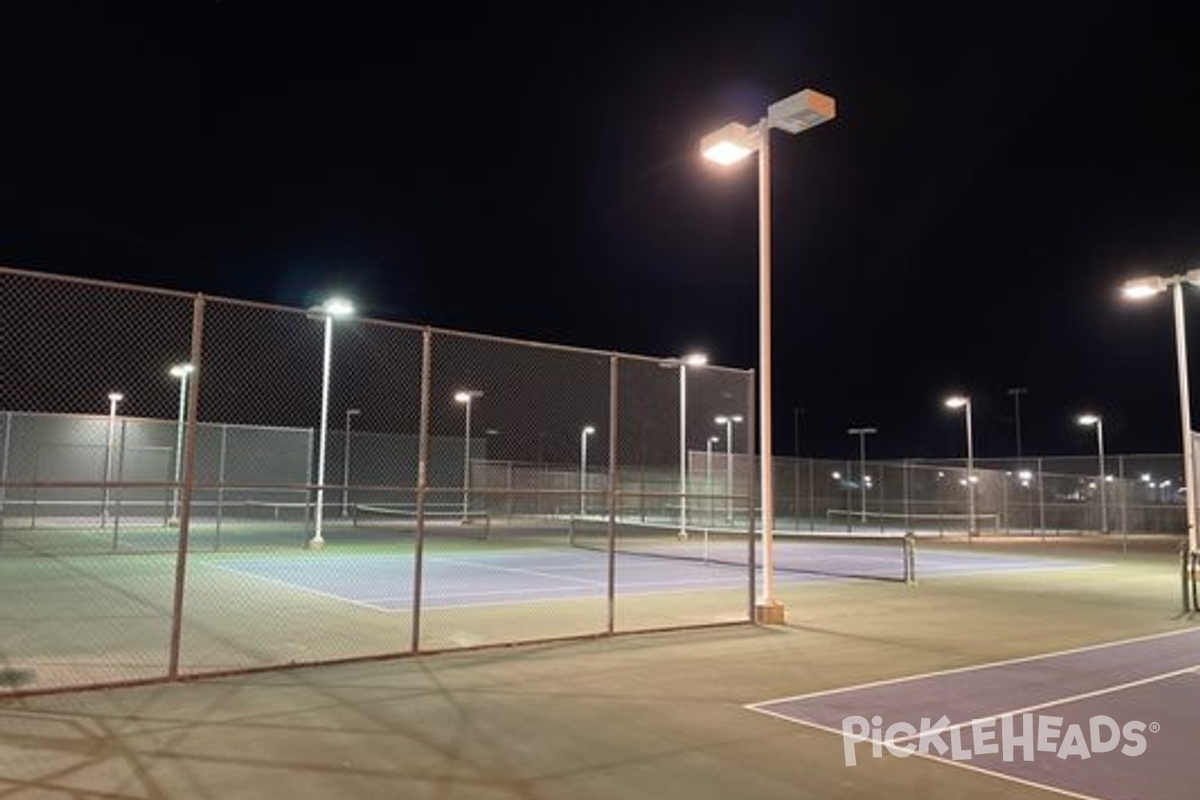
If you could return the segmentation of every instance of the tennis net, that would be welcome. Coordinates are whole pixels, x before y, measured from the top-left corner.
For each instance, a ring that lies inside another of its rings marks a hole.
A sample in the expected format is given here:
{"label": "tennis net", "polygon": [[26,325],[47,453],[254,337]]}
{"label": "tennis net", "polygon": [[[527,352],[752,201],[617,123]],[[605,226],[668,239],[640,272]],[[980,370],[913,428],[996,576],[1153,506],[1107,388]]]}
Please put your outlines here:
{"label": "tennis net", "polygon": [[[426,506],[420,513],[427,532],[450,535],[470,539],[486,539],[490,538],[491,524],[490,515],[484,510],[463,509],[459,506]],[[394,532],[412,534],[417,530],[418,510],[416,504],[359,504],[353,506],[352,523],[355,528],[374,528]]]}
{"label": "tennis net", "polygon": [[[814,534],[775,531],[773,538],[773,566],[778,571],[834,577],[854,578],[911,583],[915,581],[915,537],[910,535]],[[676,526],[616,520],[613,524],[613,548],[619,553],[656,558],[675,559],[736,566],[762,565],[761,534],[727,530],[692,530],[682,539]],[[573,518],[570,524],[570,543],[575,547],[603,551],[609,548],[610,523],[604,519]]]}

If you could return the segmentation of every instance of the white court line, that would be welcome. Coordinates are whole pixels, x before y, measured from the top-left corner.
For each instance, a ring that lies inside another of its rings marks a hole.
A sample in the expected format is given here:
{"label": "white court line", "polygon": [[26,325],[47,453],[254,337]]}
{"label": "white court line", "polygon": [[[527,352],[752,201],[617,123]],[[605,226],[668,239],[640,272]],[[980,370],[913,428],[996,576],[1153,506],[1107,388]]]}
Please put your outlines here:
{"label": "white court line", "polygon": [[770,713],[760,708],[763,706],[867,689],[935,677],[1042,660],[1174,636],[1191,634],[1196,635],[1200,634],[1200,628],[1184,628],[1120,640],[1088,645],[1042,654],[1018,657],[979,664],[933,671],[912,675],[867,682],[850,686],[823,690],[766,700],[745,704],[743,708]]}
{"label": "white court line", "polygon": [[[820,691],[746,705],[746,709],[789,722],[820,730],[844,737],[844,731],[823,724],[791,716],[783,712],[769,709],[763,706],[891,685],[928,678],[1059,657],[1191,633],[1197,633],[1197,629],[1183,629],[1063,650],[1046,654],[1008,659],[985,664],[930,672],[911,676],[865,683],[849,687]],[[1173,678],[1200,670],[1200,665],[1193,666],[1106,688],[1076,695],[945,727],[936,731],[936,735],[965,727],[971,724],[1031,712],[1037,709],[1066,704]],[[964,762],[946,759],[933,753],[923,753],[917,750],[912,755],[1025,786],[1052,792],[1076,800],[1104,800],[1095,796],[1080,793]],[[911,740],[913,735],[890,740],[890,744]]]}
{"label": "white court line", "polygon": [[215,568],[239,575],[257,579],[295,591],[299,591],[328,599],[336,600],[372,610],[387,613],[393,609],[382,608],[363,601],[357,600],[341,595],[323,591],[307,586],[245,570],[222,564],[211,564]]}
{"label": "white court line", "polygon": [[607,585],[605,581],[568,576],[546,571],[515,567],[506,567],[482,562],[445,558],[438,558],[438,563],[484,569],[500,572],[514,573],[566,582],[572,582],[590,586],[600,586]]}
{"label": "white court line", "polygon": [[[1094,698],[1169,679],[1200,670],[1200,663],[1192,666],[1104,688],[1044,702],[967,721],[946,726],[926,732],[926,734],[938,735],[971,726],[975,724],[998,720],[1007,717],[1012,717],[1050,707],[1070,704],[1083,700]],[[883,743],[885,747],[889,745],[922,737],[918,734],[900,737]]]}
{"label": "white court line", "polygon": [[[910,755],[929,760],[935,763],[953,766],[1027,787],[1049,792],[1077,800],[1111,800],[1081,793],[1047,784],[1043,784],[1038,782],[975,765],[967,762],[949,760],[937,755],[916,750]],[[842,737],[846,736],[842,730],[819,723],[789,717],[781,713],[763,709],[753,709],[760,713]]]}

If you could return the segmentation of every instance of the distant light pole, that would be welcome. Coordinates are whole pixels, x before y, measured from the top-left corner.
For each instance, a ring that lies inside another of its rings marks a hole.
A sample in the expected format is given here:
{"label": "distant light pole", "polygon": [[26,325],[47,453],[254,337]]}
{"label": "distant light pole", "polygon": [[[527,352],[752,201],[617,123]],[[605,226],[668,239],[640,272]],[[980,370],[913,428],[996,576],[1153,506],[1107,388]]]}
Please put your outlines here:
{"label": "distant light pole", "polygon": [[310,318],[323,320],[324,330],[321,408],[319,436],[317,488],[317,496],[314,517],[314,534],[308,543],[309,548],[318,549],[323,547],[324,494],[329,395],[331,371],[333,324],[334,318],[344,318],[353,315],[354,307],[349,301],[342,298],[333,297],[320,304],[309,309]]}
{"label": "distant light pole", "polygon": [[179,379],[180,383],[173,473],[172,508],[168,524],[174,525],[179,523],[179,494],[181,477],[183,441],[187,391],[189,377],[194,369],[193,365],[185,362],[174,365],[169,369],[169,376]]}
{"label": "distant light pole", "polygon": [[1027,393],[1027,389],[1023,387],[1013,387],[1006,390],[1007,394],[1013,398],[1014,404],[1016,455],[1019,467],[1022,461],[1021,417],[1020,416],[1020,395]]}
{"label": "distant light pole", "polygon": [[1097,433],[1099,468],[1099,493],[1101,524],[1101,533],[1105,535],[1108,531],[1107,526],[1105,486],[1106,479],[1103,428],[1102,416],[1088,413],[1079,416],[1077,422],[1081,425],[1095,427]]}
{"label": "distant light pole", "polygon": [[343,468],[343,482],[342,517],[348,516],[348,504],[350,476],[350,446],[351,418],[360,414],[362,409],[356,408],[346,408],[345,413]]}
{"label": "distant light pole", "polygon": [[860,473],[859,477],[861,500],[861,521],[866,522],[866,451],[865,440],[867,435],[877,434],[877,428],[871,427],[859,427],[857,428],[850,428],[846,431],[850,436],[859,436]]}
{"label": "distant light pole", "polygon": [[465,523],[469,522],[470,490],[471,423],[473,400],[484,395],[481,390],[460,390],[454,396],[454,400],[465,406],[465,432],[462,498],[462,521]]}
{"label": "distant light pole", "polygon": [[743,422],[743,417],[739,415],[720,415],[714,419],[716,424],[725,426],[726,451],[726,521],[731,523],[732,519],[733,475],[732,440],[732,428],[734,424]]}
{"label": "distant light pole", "polygon": [[960,395],[947,398],[944,402],[946,407],[952,409],[965,408],[965,415],[967,442],[967,476],[969,507],[968,532],[970,537],[977,534],[976,518],[975,485],[973,439],[972,406],[970,397]]}
{"label": "distant light pole", "polygon": [[720,437],[711,434],[706,440],[706,468],[705,476],[706,494],[708,498],[708,524],[712,525],[712,496],[713,492],[712,475],[712,463],[713,445],[720,441]]}
{"label": "distant light pole", "polygon": [[108,519],[109,497],[109,484],[112,480],[111,469],[115,440],[117,405],[125,398],[121,392],[112,392],[107,395],[109,403],[107,442],[105,454],[104,479],[104,488],[101,518],[102,527],[107,525]]}
{"label": "distant light pole", "polygon": [[705,157],[717,163],[728,165],[741,160],[757,150],[759,174],[759,346],[760,463],[762,506],[762,562],[763,576],[760,595],[756,604],[756,615],[759,622],[782,623],[785,617],[784,606],[774,597],[774,511],[772,431],[771,308],[770,130],[777,129],[796,134],[834,118],[836,112],[834,98],[809,89],[805,89],[769,105],[765,113],[755,125],[748,127],[735,121],[702,138],[701,151]]}
{"label": "distant light pole", "polygon": [[677,368],[679,377],[679,440],[680,444],[679,467],[680,525],[678,536],[681,540],[687,538],[687,450],[686,436],[687,404],[686,375],[688,367],[704,366],[708,363],[707,356],[702,353],[690,353],[681,357],[670,359],[660,363],[663,368]]}
{"label": "distant light pole", "polygon": [[1167,276],[1154,276],[1129,280],[1122,285],[1122,292],[1127,299],[1142,299],[1159,294],[1171,288],[1173,297],[1174,322],[1183,452],[1184,465],[1186,512],[1189,551],[1194,554],[1200,551],[1197,538],[1196,480],[1192,436],[1186,336],[1182,292],[1182,285],[1186,283],[1196,286],[1200,285],[1200,269],[1194,269],[1186,273]]}
{"label": "distant light pole", "polygon": [[580,440],[580,477],[579,481],[580,493],[580,515],[586,515],[587,469],[587,447],[588,437],[595,433],[595,428],[591,425],[586,425],[581,429]]}

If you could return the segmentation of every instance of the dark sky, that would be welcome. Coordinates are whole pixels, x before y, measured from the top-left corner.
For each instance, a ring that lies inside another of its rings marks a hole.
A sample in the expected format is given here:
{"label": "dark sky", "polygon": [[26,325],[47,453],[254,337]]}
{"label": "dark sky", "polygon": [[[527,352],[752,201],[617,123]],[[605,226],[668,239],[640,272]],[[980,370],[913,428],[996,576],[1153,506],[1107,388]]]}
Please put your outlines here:
{"label": "dark sky", "polygon": [[799,415],[802,453],[836,457],[858,452],[846,427],[873,424],[872,457],[961,456],[962,420],[939,403],[951,389],[972,394],[978,457],[1008,456],[1016,449],[1010,387],[1025,387],[1020,413],[1025,453],[1093,453],[1095,438],[1072,421],[1085,408],[1104,414],[1109,452],[1177,452],[1179,428],[1170,304],[1123,305],[1115,289],[1133,274],[1181,272],[1200,261],[1200,15],[1178,2],[841,2],[374,4],[228,1],[154,4],[9,2],[0,12],[0,264],[301,306],[337,290],[352,296],[367,316],[658,356],[702,347],[719,363],[748,368],[757,362],[757,177],[752,163],[723,172],[698,158],[698,139],[728,121],[754,122],[769,103],[808,86],[837,97],[839,119],[794,138],[777,132],[773,141],[776,448],[791,452]]}

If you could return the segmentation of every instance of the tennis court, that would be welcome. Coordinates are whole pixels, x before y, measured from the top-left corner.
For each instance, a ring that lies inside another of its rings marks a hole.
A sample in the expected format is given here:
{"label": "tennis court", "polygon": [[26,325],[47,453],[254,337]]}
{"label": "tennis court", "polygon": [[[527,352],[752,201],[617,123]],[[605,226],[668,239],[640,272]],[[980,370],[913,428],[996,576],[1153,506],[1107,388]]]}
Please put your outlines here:
{"label": "tennis court", "polygon": [[[916,588],[890,581],[781,577],[780,594],[790,611],[784,627],[734,626],[451,652],[81,693],[34,695],[0,705],[0,789],[13,797],[143,798],[254,797],[281,794],[301,800],[331,796],[475,798],[796,798],[1078,798],[1155,800],[1192,795],[1181,783],[1195,731],[1197,640],[1191,619],[1179,615],[1177,559],[1165,546],[1122,549],[1115,543],[1089,542],[964,543],[947,554],[970,550],[960,563],[1084,564],[1088,568],[988,570],[920,578]],[[842,735],[747,709],[780,697],[773,711],[828,721],[839,697],[857,714],[947,714],[954,724],[1036,706],[1035,714],[1064,716],[1062,730],[1098,715],[1160,724],[1139,757],[1103,754],[1062,764],[1055,754],[1039,752],[1031,766],[1047,774],[1021,773],[1025,765],[956,762],[951,758],[874,758],[863,743],[856,766],[847,767]],[[344,623],[404,619],[405,613],[363,609],[351,619],[333,611],[355,605],[338,597],[307,604],[308,635],[345,636]],[[252,614],[287,626],[280,613],[303,588],[288,586]],[[436,614],[467,614],[495,625],[495,606],[437,610]],[[563,614],[559,605],[525,605],[525,617]],[[918,571],[931,546],[917,550]],[[269,578],[238,578],[273,586]]]}

